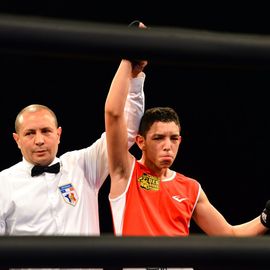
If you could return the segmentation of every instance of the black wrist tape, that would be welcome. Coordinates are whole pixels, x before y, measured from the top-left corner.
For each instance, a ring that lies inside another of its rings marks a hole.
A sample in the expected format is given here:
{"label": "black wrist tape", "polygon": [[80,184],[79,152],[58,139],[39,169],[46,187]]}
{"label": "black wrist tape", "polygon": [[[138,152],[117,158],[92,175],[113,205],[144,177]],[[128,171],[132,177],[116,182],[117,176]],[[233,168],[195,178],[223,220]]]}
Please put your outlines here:
{"label": "black wrist tape", "polygon": [[[133,70],[137,65],[140,65],[141,60],[137,59],[128,59],[131,63],[132,65]],[[128,26],[129,27],[138,27],[139,29],[140,22],[139,20],[135,20],[131,22]]]}
{"label": "black wrist tape", "polygon": [[265,208],[262,212],[260,218],[261,222],[265,227],[270,228],[270,200],[268,200],[266,204]]}

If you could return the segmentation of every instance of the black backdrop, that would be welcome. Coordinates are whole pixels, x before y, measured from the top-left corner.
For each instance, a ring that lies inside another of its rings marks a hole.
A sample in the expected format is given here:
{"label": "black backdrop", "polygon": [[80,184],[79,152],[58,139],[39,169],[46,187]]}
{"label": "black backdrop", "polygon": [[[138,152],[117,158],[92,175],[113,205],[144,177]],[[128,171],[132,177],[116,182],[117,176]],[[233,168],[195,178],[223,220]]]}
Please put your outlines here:
{"label": "black backdrop", "polygon": [[[182,124],[182,142],[178,156],[173,166],[174,169],[198,180],[208,195],[211,202],[222,212],[229,222],[234,224],[246,221],[258,215],[270,197],[268,192],[269,184],[269,120],[268,89],[270,84],[269,69],[254,69],[196,67],[186,67],[159,63],[152,65],[150,62],[146,69],[147,78],[145,83],[146,107],[159,106],[170,106],[175,108],[179,114]],[[107,60],[81,59],[49,56],[10,54],[1,53],[1,61],[0,138],[2,153],[1,170],[22,159],[12,136],[16,114],[21,108],[31,103],[44,103],[55,111],[63,131],[59,153],[88,146],[96,140],[104,129],[103,114],[103,106],[110,83],[119,61]],[[94,7],[88,12],[84,6],[63,4],[62,5],[31,7],[15,5],[2,5],[0,12],[41,15],[101,22],[114,22],[127,24],[134,19],[140,19],[150,25],[175,26],[212,29],[222,31],[268,33],[265,17],[256,12],[256,25],[251,23],[252,13],[239,15],[233,12],[225,17],[219,8],[213,13],[204,9],[202,13],[197,9],[186,12],[167,5],[163,10],[152,7],[150,14],[144,8],[123,12],[119,12],[106,17],[101,8],[97,11]],[[103,233],[112,233],[110,212],[107,198],[110,178],[100,191],[100,205],[101,227]],[[193,224],[191,232],[197,233],[201,231]],[[137,154],[137,150],[135,146],[132,150]]]}

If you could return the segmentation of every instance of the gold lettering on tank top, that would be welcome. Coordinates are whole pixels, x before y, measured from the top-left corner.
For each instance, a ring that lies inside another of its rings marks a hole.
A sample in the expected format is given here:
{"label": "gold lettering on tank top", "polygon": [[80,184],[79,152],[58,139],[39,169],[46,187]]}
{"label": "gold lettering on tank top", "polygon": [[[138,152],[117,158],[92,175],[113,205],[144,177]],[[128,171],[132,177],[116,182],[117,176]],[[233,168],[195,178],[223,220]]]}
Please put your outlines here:
{"label": "gold lettering on tank top", "polygon": [[158,177],[152,176],[145,173],[140,177],[139,176],[138,181],[140,185],[140,187],[146,190],[150,190],[157,191],[159,190],[160,180]]}

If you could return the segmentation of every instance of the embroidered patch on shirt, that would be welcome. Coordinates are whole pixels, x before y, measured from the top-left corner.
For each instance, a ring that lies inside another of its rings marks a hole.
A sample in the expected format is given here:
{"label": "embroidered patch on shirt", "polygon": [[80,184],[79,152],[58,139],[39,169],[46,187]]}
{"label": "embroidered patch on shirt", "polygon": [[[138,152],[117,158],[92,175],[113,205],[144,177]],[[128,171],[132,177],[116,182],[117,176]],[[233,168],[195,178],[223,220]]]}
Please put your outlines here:
{"label": "embroidered patch on shirt", "polygon": [[149,175],[145,173],[139,178],[138,179],[139,184],[140,182],[140,187],[147,190],[151,190],[158,191],[159,189],[160,179],[157,177]]}
{"label": "embroidered patch on shirt", "polygon": [[69,184],[65,184],[67,185],[61,186],[59,188],[61,193],[66,203],[70,204],[74,206],[75,206],[78,200],[78,196],[75,189],[72,185],[71,183]]}

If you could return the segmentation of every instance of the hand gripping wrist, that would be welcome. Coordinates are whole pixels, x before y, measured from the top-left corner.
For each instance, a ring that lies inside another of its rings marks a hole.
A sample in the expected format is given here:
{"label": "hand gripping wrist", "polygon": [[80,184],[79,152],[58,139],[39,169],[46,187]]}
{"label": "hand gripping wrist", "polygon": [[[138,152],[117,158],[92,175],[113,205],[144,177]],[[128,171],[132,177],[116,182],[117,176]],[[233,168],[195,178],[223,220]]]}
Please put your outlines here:
{"label": "hand gripping wrist", "polygon": [[261,214],[260,218],[261,222],[265,227],[270,228],[270,200],[268,200],[265,206],[265,208]]}

